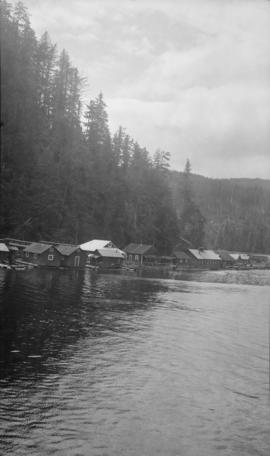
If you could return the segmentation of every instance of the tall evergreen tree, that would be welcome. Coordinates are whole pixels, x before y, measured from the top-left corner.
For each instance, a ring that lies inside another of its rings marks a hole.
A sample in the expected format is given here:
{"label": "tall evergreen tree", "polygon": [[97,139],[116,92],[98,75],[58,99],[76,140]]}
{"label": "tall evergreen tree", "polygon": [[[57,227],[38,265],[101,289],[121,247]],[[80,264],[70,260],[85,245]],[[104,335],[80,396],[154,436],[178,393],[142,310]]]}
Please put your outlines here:
{"label": "tall evergreen tree", "polygon": [[180,230],[181,236],[191,242],[192,245],[196,248],[202,247],[204,238],[204,228],[205,220],[198,206],[195,204],[192,193],[191,174],[191,165],[189,160],[187,159],[184,172],[184,179],[183,202],[183,209],[180,218]]}

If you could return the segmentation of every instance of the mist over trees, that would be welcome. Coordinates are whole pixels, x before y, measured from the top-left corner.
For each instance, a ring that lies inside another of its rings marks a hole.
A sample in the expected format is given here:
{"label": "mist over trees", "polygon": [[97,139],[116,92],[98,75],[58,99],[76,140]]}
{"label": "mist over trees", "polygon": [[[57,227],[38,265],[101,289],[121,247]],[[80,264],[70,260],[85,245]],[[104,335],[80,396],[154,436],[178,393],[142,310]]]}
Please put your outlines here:
{"label": "mist over trees", "polygon": [[196,247],[204,246],[259,251],[270,251],[270,188],[266,189],[257,184],[256,188],[248,185],[227,186],[223,181],[216,180],[196,179],[186,167],[185,173],[174,173],[169,170],[169,153],[158,149],[153,156],[120,126],[116,132],[110,132],[105,101],[102,92],[83,106],[81,96],[84,82],[77,69],[73,65],[66,50],[59,51],[46,32],[38,39],[31,26],[26,8],[20,1],[14,8],[5,0],[1,1],[1,119],[3,123],[1,138],[1,188],[0,227],[1,237],[9,236],[33,240],[50,240],[74,243],[80,243],[93,238],[109,238],[122,247],[130,242],[152,243],[164,254],[169,254],[180,237],[186,237]]}

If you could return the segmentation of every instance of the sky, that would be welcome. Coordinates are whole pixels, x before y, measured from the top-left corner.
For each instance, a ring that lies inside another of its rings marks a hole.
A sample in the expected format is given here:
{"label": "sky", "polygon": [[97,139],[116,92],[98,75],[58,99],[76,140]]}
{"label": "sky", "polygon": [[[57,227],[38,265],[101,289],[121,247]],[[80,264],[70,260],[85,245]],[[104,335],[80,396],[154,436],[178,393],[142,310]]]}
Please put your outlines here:
{"label": "sky", "polygon": [[245,177],[270,179],[270,0],[23,0],[29,12],[32,25],[38,37],[47,30],[53,42],[67,50],[73,63],[87,80],[83,93],[84,99],[88,101],[103,92],[107,107],[112,133],[121,125],[128,133],[152,154],[159,148],[171,153],[171,169],[182,170],[188,157],[194,173],[216,178]]}

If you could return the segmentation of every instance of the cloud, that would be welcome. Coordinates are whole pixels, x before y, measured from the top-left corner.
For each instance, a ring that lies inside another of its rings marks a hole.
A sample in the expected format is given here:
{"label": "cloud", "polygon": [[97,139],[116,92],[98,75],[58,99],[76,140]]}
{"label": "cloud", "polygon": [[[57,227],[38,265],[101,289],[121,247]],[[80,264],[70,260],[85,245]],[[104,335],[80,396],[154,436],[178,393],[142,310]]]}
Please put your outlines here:
{"label": "cloud", "polygon": [[125,126],[131,125],[128,129],[135,138],[140,137],[149,149],[155,150],[157,144],[165,150],[174,151],[172,158],[172,166],[177,169],[183,169],[186,157],[190,158],[193,164],[194,171],[213,177],[217,175],[226,177],[249,176],[269,178],[270,174],[269,146],[270,140],[270,89],[266,95],[265,90],[255,89],[247,95],[247,90],[240,85],[239,87],[231,86],[226,86],[210,89],[195,88],[182,92],[175,101],[159,102],[140,101],[135,99],[110,99],[109,103],[113,121],[112,128],[118,127],[116,123],[121,117],[125,110]]}
{"label": "cloud", "polygon": [[173,167],[182,169],[187,155],[192,160],[194,172],[221,177],[242,176],[270,178],[269,144],[270,36],[270,2],[263,0],[182,0],[178,2],[170,0],[70,0],[24,0],[32,15],[32,24],[39,34],[48,29],[51,39],[67,49],[73,62],[89,80],[84,95],[90,98],[102,90],[107,101],[111,126],[113,130],[120,124],[127,127],[127,131],[152,152],[159,147],[171,151]]}

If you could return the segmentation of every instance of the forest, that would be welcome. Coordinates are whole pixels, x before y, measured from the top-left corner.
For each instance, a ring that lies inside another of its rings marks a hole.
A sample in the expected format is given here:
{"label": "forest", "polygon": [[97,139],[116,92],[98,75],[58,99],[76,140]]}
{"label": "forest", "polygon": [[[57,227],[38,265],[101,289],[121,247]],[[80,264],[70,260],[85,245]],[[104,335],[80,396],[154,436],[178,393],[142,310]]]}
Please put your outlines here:
{"label": "forest", "polygon": [[[85,105],[82,101],[82,92],[85,82],[72,62],[66,50],[59,51],[46,32],[38,39],[31,26],[27,10],[20,1],[13,8],[6,0],[1,0],[1,147],[0,237],[13,237],[34,241],[43,240],[58,241],[77,244],[94,238],[111,239],[121,248],[130,242],[153,243],[162,254],[169,254],[180,238],[185,238],[195,247],[219,248],[255,252],[270,252],[270,181],[246,179],[209,179],[193,174],[188,160],[183,173],[170,170],[170,153],[159,149],[151,154],[121,126],[114,132],[110,132],[106,103],[102,93],[98,94]],[[184,161],[189,151],[180,151]]]}

